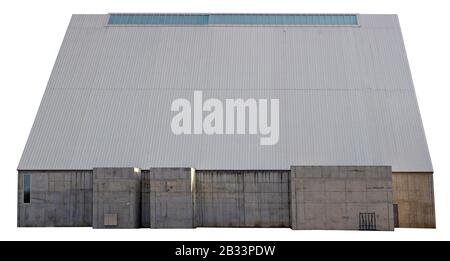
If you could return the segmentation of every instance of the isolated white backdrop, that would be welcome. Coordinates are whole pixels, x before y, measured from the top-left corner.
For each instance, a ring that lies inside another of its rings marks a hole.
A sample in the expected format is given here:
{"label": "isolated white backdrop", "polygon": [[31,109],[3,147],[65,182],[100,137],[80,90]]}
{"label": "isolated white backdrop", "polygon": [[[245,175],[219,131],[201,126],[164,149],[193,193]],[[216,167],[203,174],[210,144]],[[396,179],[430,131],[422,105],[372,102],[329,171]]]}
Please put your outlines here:
{"label": "isolated white backdrop", "polygon": [[[147,1],[137,0],[13,0],[2,0],[0,4],[0,142],[0,240],[7,240],[435,240],[450,239],[450,159],[449,155],[450,69],[450,24],[449,20],[450,2],[445,0],[307,0],[173,0]],[[434,169],[437,230],[417,229],[397,229],[393,232],[323,231],[293,231],[289,229],[243,229],[201,228],[189,230],[152,230],[148,229],[128,230],[94,230],[90,228],[17,228],[17,166],[70,19],[72,13],[106,13],[111,12],[205,12],[238,13],[242,12],[275,13],[379,13],[398,14],[400,21]]]}

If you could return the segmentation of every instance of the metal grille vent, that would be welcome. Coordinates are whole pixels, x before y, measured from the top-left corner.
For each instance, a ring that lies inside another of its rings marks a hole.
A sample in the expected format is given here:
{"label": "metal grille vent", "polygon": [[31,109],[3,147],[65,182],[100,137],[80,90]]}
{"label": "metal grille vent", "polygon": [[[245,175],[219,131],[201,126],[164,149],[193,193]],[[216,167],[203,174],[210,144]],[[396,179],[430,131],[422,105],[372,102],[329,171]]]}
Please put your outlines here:
{"label": "metal grille vent", "polygon": [[365,230],[372,231],[376,230],[376,217],[375,212],[371,212],[373,213],[359,213],[359,230]]}

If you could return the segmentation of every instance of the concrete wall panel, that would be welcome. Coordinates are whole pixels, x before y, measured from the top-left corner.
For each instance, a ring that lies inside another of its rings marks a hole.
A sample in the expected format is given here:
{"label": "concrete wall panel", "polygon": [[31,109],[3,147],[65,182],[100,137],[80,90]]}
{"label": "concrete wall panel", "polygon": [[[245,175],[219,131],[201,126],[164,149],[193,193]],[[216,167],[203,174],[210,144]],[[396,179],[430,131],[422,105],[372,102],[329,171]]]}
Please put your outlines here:
{"label": "concrete wall panel", "polygon": [[[140,220],[141,214],[140,209],[141,193],[140,195],[141,186],[140,179],[141,173],[132,168],[94,168],[93,173],[93,222],[92,226],[95,228],[136,228],[140,226]],[[105,216],[115,215],[116,225],[105,224],[106,222]]]}
{"label": "concrete wall panel", "polygon": [[341,166],[337,167],[329,166],[292,166],[291,171],[290,194],[291,202],[290,209],[291,225],[292,229],[323,229],[359,230],[359,213],[375,212],[377,230],[393,230],[392,187],[391,182],[391,167]]}
{"label": "concrete wall panel", "polygon": [[[92,171],[19,171],[18,186],[18,226],[35,226],[39,227],[66,226],[78,226],[80,227],[92,225]],[[23,175],[31,174],[31,203],[27,204],[23,203]]]}
{"label": "concrete wall panel", "polygon": [[205,171],[197,170],[196,175],[196,190],[195,194],[196,202],[196,226],[217,227],[289,227],[289,191],[288,180],[289,176],[288,171]]}
{"label": "concrete wall panel", "polygon": [[400,227],[421,228],[436,228],[434,198],[433,181],[433,177],[432,173],[393,173],[393,182],[394,204],[398,204],[399,225]]}
{"label": "concrete wall panel", "polygon": [[190,228],[194,227],[194,216],[193,183],[192,183],[194,172],[189,168],[151,168],[148,174],[145,174],[149,189],[149,209],[142,209],[148,213],[151,228]]}

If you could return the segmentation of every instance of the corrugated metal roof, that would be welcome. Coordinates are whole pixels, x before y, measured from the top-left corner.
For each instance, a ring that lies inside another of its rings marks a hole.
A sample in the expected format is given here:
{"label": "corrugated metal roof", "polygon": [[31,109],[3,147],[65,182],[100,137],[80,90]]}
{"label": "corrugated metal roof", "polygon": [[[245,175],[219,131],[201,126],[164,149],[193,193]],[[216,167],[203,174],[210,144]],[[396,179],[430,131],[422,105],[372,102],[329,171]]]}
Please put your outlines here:
{"label": "corrugated metal roof", "polygon": [[[159,26],[115,27],[107,26],[108,15],[74,15],[69,26],[21,160],[17,169],[89,169],[100,166],[119,167],[194,167],[198,169],[289,169],[291,165],[392,165],[393,171],[433,171],[399,26],[396,15],[358,15],[359,27],[243,26]],[[258,135],[173,135],[170,125],[174,113],[170,109],[172,101],[177,98],[193,99],[193,90],[202,90],[204,98],[259,98],[280,100],[280,136],[278,145],[261,147]]]}

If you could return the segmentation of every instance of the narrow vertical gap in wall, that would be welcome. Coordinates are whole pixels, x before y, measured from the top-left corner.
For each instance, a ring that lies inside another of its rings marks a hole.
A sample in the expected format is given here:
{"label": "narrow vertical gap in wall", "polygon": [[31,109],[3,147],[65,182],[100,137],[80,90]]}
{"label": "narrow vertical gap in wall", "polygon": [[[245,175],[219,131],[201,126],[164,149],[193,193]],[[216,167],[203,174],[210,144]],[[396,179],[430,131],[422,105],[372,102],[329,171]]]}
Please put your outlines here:
{"label": "narrow vertical gap in wall", "polygon": [[138,219],[139,219],[138,223],[140,228],[144,227],[143,226],[143,222],[142,213],[144,211],[142,202],[143,200],[144,185],[144,181],[143,180],[144,176],[143,173],[140,177],[139,184],[140,190],[139,197],[139,201],[138,206],[139,212]]}
{"label": "narrow vertical gap in wall", "polygon": [[[242,206],[243,219],[243,223],[241,223],[245,228],[246,224],[246,217],[245,204],[246,200],[245,187],[245,172],[238,172],[238,177],[242,178],[242,193],[243,197]],[[256,179],[256,171],[253,175],[255,176],[255,181]]]}
{"label": "narrow vertical gap in wall", "polygon": [[197,227],[196,210],[196,172],[195,168],[192,168],[190,169],[191,173],[191,185],[190,183],[191,189],[192,207],[192,226],[193,228]]}
{"label": "narrow vertical gap in wall", "polygon": [[393,204],[393,208],[394,222],[394,227],[397,228],[399,227],[399,217],[398,208],[398,204]]}
{"label": "narrow vertical gap in wall", "polygon": [[24,175],[23,176],[23,203],[27,204],[31,203],[31,175],[27,174],[26,174]]}

